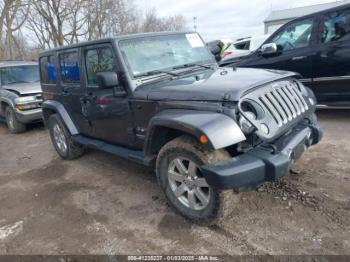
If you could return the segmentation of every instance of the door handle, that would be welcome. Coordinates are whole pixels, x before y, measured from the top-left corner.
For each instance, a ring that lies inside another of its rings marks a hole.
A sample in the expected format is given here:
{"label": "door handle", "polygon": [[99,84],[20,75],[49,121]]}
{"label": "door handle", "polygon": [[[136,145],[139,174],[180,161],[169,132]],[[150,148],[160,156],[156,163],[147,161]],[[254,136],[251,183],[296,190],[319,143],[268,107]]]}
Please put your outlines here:
{"label": "door handle", "polygon": [[80,98],[81,103],[83,103],[83,104],[87,102],[88,101],[88,97],[84,96]]}
{"label": "door handle", "polygon": [[300,60],[307,58],[307,56],[296,56],[298,57],[293,57],[292,59],[293,61]]}
{"label": "door handle", "polygon": [[91,101],[96,100],[97,96],[98,95],[96,95],[92,92],[88,92],[85,96],[86,99],[91,100]]}
{"label": "door handle", "polygon": [[86,100],[91,100],[91,101],[96,99],[98,97],[92,93],[89,93],[81,97],[81,100],[88,101]]}
{"label": "door handle", "polygon": [[62,96],[68,96],[69,95],[69,91],[67,90],[63,90],[61,93]]}

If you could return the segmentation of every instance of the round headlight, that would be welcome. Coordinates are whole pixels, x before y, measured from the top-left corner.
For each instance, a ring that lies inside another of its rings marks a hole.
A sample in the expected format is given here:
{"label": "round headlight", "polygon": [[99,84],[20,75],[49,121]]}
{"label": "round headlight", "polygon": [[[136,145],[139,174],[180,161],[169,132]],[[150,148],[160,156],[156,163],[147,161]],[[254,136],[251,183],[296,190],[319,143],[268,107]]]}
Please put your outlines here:
{"label": "round headlight", "polygon": [[269,134],[269,129],[267,125],[265,124],[261,124],[261,126],[260,127],[262,132],[267,135]]}
{"label": "round headlight", "polygon": [[245,116],[252,120],[256,120],[257,118],[257,112],[253,104],[249,101],[243,101],[240,106],[242,111],[244,112]]}
{"label": "round headlight", "polygon": [[261,106],[260,104],[255,101],[249,99],[242,101],[240,104],[240,109],[244,116],[249,120],[261,120],[264,116],[265,115],[264,110]]}
{"label": "round headlight", "polygon": [[256,114],[255,114],[252,112],[245,112],[246,117],[251,120],[256,120],[257,117]]}
{"label": "round headlight", "polygon": [[242,114],[239,119],[239,121],[240,127],[243,133],[248,134],[254,131],[254,127]]}

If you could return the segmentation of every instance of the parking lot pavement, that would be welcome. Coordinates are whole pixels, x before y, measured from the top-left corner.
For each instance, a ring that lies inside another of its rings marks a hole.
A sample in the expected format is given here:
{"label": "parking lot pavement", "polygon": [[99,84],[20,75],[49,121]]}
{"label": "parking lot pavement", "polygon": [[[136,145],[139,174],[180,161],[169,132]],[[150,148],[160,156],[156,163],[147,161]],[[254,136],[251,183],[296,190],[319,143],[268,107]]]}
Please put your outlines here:
{"label": "parking lot pavement", "polygon": [[63,161],[58,158],[52,147],[46,130],[40,125],[32,126],[28,132],[20,135],[11,135],[2,123],[0,127],[0,254],[350,254],[350,111],[320,111],[319,116],[326,135],[322,143],[308,151],[296,165],[292,175],[277,182],[264,186],[257,191],[241,194],[241,200],[233,211],[231,217],[219,225],[210,227],[201,227],[185,220],[171,209],[157,184],[153,171],[114,156],[92,150],[79,159],[72,161]]}

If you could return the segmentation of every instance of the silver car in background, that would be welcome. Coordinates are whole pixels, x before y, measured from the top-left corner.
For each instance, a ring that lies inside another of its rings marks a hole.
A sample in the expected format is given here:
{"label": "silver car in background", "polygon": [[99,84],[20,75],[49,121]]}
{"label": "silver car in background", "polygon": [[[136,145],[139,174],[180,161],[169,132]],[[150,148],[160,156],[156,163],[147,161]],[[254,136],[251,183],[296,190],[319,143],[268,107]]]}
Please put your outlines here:
{"label": "silver car in background", "polygon": [[0,63],[0,120],[6,121],[9,131],[12,133],[20,133],[25,131],[27,124],[35,122],[42,121],[42,112],[41,108],[42,98],[42,93],[40,85],[39,68],[38,63],[32,62],[26,62],[4,61]]}

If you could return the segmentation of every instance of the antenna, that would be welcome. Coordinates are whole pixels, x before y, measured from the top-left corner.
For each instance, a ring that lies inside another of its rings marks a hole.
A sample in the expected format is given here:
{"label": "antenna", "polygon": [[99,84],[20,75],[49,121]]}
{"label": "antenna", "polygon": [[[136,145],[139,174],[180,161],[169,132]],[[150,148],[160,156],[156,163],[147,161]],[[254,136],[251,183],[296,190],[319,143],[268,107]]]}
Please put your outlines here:
{"label": "antenna", "polygon": [[197,18],[195,15],[193,18],[193,25],[194,31],[197,31]]}

